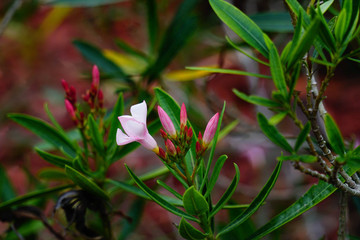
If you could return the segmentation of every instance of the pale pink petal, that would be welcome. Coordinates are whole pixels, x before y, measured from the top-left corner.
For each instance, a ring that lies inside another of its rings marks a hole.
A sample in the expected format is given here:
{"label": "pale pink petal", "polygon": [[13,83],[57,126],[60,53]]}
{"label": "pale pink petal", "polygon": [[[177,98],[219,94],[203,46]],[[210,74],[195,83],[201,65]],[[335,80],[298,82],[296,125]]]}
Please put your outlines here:
{"label": "pale pink petal", "polygon": [[158,148],[158,146],[154,138],[148,133],[144,136],[144,138],[143,139],[139,139],[138,142],[144,146],[146,148],[153,151]]}
{"label": "pale pink petal", "polygon": [[132,106],[130,109],[130,110],[132,117],[138,121],[145,124],[146,126],[147,110],[147,106],[145,101],[142,101],[144,102]]}
{"label": "pale pink petal", "polygon": [[147,131],[146,125],[136,120],[132,117],[128,116],[120,116],[119,119],[122,126],[126,134],[130,137],[132,137],[143,138]]}
{"label": "pale pink petal", "polygon": [[116,140],[117,144],[119,145],[123,145],[136,141],[132,138],[131,138],[122,132],[121,129],[117,129]]}

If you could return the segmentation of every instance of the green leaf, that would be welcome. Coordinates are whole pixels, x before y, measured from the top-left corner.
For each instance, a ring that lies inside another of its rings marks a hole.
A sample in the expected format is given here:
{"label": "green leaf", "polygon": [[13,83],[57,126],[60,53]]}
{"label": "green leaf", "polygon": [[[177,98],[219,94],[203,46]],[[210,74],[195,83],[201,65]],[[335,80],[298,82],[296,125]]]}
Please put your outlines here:
{"label": "green leaf", "polygon": [[45,2],[46,4],[57,5],[73,7],[92,7],[104,5],[118,3],[118,2],[122,2],[125,0],[45,0]]}
{"label": "green leaf", "polygon": [[9,114],[8,117],[19,124],[28,129],[38,136],[52,145],[57,149],[61,150],[65,154],[72,158],[77,157],[76,148],[67,137],[52,126],[40,119],[30,116],[23,114]]}
{"label": "green leaf", "polygon": [[280,112],[272,116],[269,120],[269,124],[274,125],[272,126],[276,126],[278,124],[287,116],[288,112]]}
{"label": "green leaf", "polygon": [[61,191],[68,188],[72,187],[72,185],[64,185],[60,186],[52,188],[48,188],[44,190],[39,190],[25,194],[21,196],[13,198],[7,201],[3,202],[0,203],[0,211],[6,208],[10,208],[10,207],[18,205],[26,202],[33,199],[38,198],[43,198],[48,195]]}
{"label": "green leaf", "polygon": [[317,185],[313,185],[304,195],[293,204],[285,210],[272,219],[266,224],[259,229],[252,235],[247,239],[249,240],[260,239],[270,233],[299,216],[328,197],[337,189],[331,185],[321,181]]}
{"label": "green leaf", "polygon": [[280,161],[298,161],[306,163],[312,163],[316,162],[317,158],[316,156],[310,155],[291,155],[289,156],[281,156],[277,158]]}
{"label": "green leaf", "polygon": [[62,127],[60,125],[56,120],[51,111],[49,110],[47,102],[46,104],[45,102],[44,107],[45,111],[51,122],[55,127],[60,132],[65,135],[66,134]]}
{"label": "green leaf", "polygon": [[205,193],[204,197],[207,198],[212,191],[216,183],[223,166],[225,162],[228,158],[229,157],[225,155],[221,155],[216,162],[212,173],[209,181],[207,185],[206,193]]}
{"label": "green leaf", "polygon": [[262,31],[268,32],[285,33],[290,33],[294,31],[293,26],[291,23],[291,18],[288,12],[266,12],[262,13],[259,13],[248,16],[262,29]]}
{"label": "green leaf", "polygon": [[207,235],[203,233],[194,227],[183,218],[182,218],[179,225],[179,232],[182,237],[186,239],[193,240],[201,239],[205,239]]}
{"label": "green leaf", "polygon": [[256,73],[252,73],[244,71],[230,69],[226,69],[210,67],[186,67],[186,69],[191,70],[205,71],[207,72],[218,73],[231,74],[238,75],[242,75],[256,77],[260,78],[271,79],[271,76]]}
{"label": "green leaf", "polygon": [[295,146],[294,147],[294,151],[297,152],[305,141],[306,141],[306,139],[309,133],[311,128],[310,123],[311,122],[307,122],[303,128],[300,132],[296,140]]}
{"label": "green leaf", "polygon": [[355,62],[360,63],[360,59],[357,59],[349,57],[346,59],[348,59]]}
{"label": "green leaf", "polygon": [[277,102],[271,100],[266,98],[258,97],[260,96],[251,95],[249,96],[235,89],[233,89],[233,91],[237,96],[243,100],[248,102],[254,104],[271,108],[275,108],[283,106]]}
{"label": "green leaf", "polygon": [[155,192],[148,187],[131,171],[129,167],[125,164],[125,166],[127,170],[132,178],[142,191],[143,191],[154,201],[162,207],[168,211],[178,216],[183,217],[187,219],[193,221],[198,222],[200,221],[196,218],[181,210],[177,208],[167,201],[165,200],[161,197]]}
{"label": "green leaf", "polygon": [[167,28],[165,32],[159,48],[157,57],[153,64],[150,66],[144,74],[145,76],[149,76],[150,82],[157,78],[173,59],[176,55],[184,46],[195,31],[197,26],[197,22],[196,17],[192,16],[192,11],[195,7],[198,2],[197,0],[186,0],[181,3],[178,9],[168,28]]}
{"label": "green leaf", "polygon": [[267,58],[269,57],[269,50],[265,42],[265,38],[268,38],[262,31],[248,16],[238,9],[232,5],[222,0],[210,0],[210,5],[221,20],[239,36],[246,42],[251,46],[258,50],[261,54]]}
{"label": "green leaf", "polygon": [[218,239],[221,235],[234,229],[238,226],[244,222],[255,213],[257,209],[261,206],[269,194],[275,184],[276,181],[280,172],[282,164],[282,162],[279,162],[276,167],[269,179],[260,192],[255,198],[247,209],[238,216],[227,225],[218,233],[217,237]]}
{"label": "green leaf", "polygon": [[289,144],[285,138],[274,126],[270,124],[264,115],[260,113],[258,113],[257,117],[260,127],[266,136],[275,144],[282,148],[288,152],[292,153],[293,151],[292,147]]}
{"label": "green leaf", "polygon": [[239,182],[240,178],[240,173],[237,165],[234,162],[234,168],[235,166],[236,173],[231,183],[225,192],[213,208],[210,213],[209,218],[213,217],[216,213],[222,209],[224,205],[228,202],[234,193]]}
{"label": "green leaf", "polygon": [[329,0],[325,2],[324,2],[320,5],[320,9],[323,15],[328,9],[329,9],[332,4],[333,4],[334,0]]}
{"label": "green leaf", "polygon": [[98,66],[101,69],[108,74],[118,79],[127,83],[134,84],[132,80],[126,76],[122,69],[112,61],[104,56],[104,55],[101,50],[94,46],[86,42],[78,40],[74,40],[73,43],[83,56],[91,62]]}
{"label": "green leaf", "polygon": [[69,166],[66,166],[65,169],[66,174],[67,174],[72,181],[83,189],[103,199],[108,200],[109,200],[109,198],[108,194],[101,189],[97,184],[87,177],[73,168]]}
{"label": "green leaf", "polygon": [[328,114],[326,114],[324,119],[325,127],[327,135],[329,142],[333,149],[335,153],[339,154],[340,156],[344,156],[346,150],[344,145],[343,138],[340,131],[333,118]]}
{"label": "green leaf", "polygon": [[214,137],[213,142],[212,140],[212,145],[207,163],[206,164],[206,169],[202,179],[199,180],[201,180],[200,191],[202,192],[208,180],[208,177],[213,160],[216,144],[218,140],[219,133],[221,125],[225,110],[226,104],[226,102],[224,102],[223,106],[222,111],[219,117],[218,123]]}
{"label": "green leaf", "polygon": [[270,68],[273,81],[276,87],[284,97],[286,100],[288,95],[286,83],[283,67],[283,65],[281,61],[277,50],[274,44],[270,41],[269,43],[268,41],[269,47],[269,56]]}
{"label": "green leaf", "polygon": [[321,21],[320,17],[315,17],[317,18],[313,19],[309,27],[308,27],[303,35],[299,41],[295,46],[293,42],[293,44],[292,49],[288,58],[287,66],[289,70],[290,69],[297,63],[295,62],[301,61],[306,52],[308,52],[319,32],[319,28]]}
{"label": "green leaf", "polygon": [[89,128],[91,139],[91,141],[95,148],[98,153],[102,156],[104,155],[105,150],[104,146],[104,142],[103,138],[101,134],[97,123],[92,115],[93,114],[89,114],[88,119]]}
{"label": "green leaf", "polygon": [[226,36],[226,39],[231,46],[235,49],[248,57],[253,60],[261,64],[268,66],[270,66],[269,63],[263,61],[258,58],[255,57],[250,54],[249,54],[240,47],[237,46],[230,38]]}
{"label": "green leaf", "polygon": [[116,39],[115,41],[116,45],[120,48],[126,53],[130,55],[132,55],[136,57],[140,58],[145,61],[149,61],[149,60],[145,53],[144,53],[133,47],[121,39]]}
{"label": "green leaf", "polygon": [[55,180],[68,181],[68,177],[64,171],[63,169],[53,168],[44,168],[39,172],[38,177],[42,179],[54,181]]}
{"label": "green leaf", "polygon": [[124,109],[124,100],[123,95],[124,94],[120,93],[116,103],[112,111],[110,119],[110,128],[108,136],[107,143],[108,148],[111,148],[112,145],[115,145],[116,141],[116,134],[117,130],[120,126],[120,123],[118,119],[119,116],[123,115]]}
{"label": "green leaf", "polygon": [[198,216],[206,213],[209,209],[208,203],[202,194],[196,190],[194,186],[192,186],[186,190],[183,196],[183,204],[186,211],[188,213],[192,215]]}
{"label": "green leaf", "polygon": [[0,197],[0,201],[3,202],[7,201],[15,197],[16,195],[15,191],[11,182],[7,175],[6,170],[2,167],[0,165],[0,190],[1,188]]}
{"label": "green leaf", "polygon": [[325,47],[331,51],[335,52],[337,51],[336,46],[336,42],[334,37],[332,33],[329,25],[327,21],[323,15],[320,10],[318,12],[314,11],[313,15],[315,16],[319,16],[321,21],[320,20],[320,25],[318,31],[319,36],[322,42],[325,46]]}
{"label": "green leaf", "polygon": [[158,23],[157,4],[155,0],[148,0],[146,1],[147,11],[147,24],[149,40],[150,49],[150,53],[154,53],[156,45],[158,38]]}
{"label": "green leaf", "polygon": [[168,185],[164,182],[160,180],[157,180],[157,183],[171,193],[176,197],[181,200],[182,200],[182,195],[181,195]]}
{"label": "green leaf", "polygon": [[66,158],[65,158],[55,155],[49,153],[41,150],[39,148],[35,148],[35,150],[39,155],[42,158],[46,161],[56,166],[63,168],[65,168],[66,165],[68,165],[72,166],[72,161]]}

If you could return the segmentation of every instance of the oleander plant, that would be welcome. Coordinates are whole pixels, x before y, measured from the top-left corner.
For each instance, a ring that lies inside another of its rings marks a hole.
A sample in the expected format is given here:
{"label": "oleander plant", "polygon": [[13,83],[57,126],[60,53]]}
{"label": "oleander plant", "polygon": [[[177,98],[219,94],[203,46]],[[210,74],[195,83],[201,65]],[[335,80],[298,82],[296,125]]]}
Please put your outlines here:
{"label": "oleander plant", "polygon": [[[8,113],[8,118],[40,137],[41,143],[34,146],[35,153],[47,164],[36,177],[41,179],[32,191],[17,196],[6,172],[1,168],[0,220],[6,228],[0,239],[205,239],[209,240],[222,239],[282,239],[281,231],[289,223],[328,198],[338,197],[341,202],[334,207],[339,213],[336,236],[326,230],[323,239],[359,239],[356,232],[349,231],[349,202],[360,197],[360,147],[356,138],[344,138],[340,128],[326,109],[327,92],[343,63],[350,62],[360,66],[360,51],[359,0],[329,1],[307,1],[306,6],[295,0],[284,0],[283,5],[287,12],[287,25],[291,34],[281,39],[267,31],[261,23],[231,3],[223,0],[209,0],[208,7],[236,37],[216,36],[223,45],[220,50],[214,48],[221,56],[218,66],[189,66],[179,71],[173,71],[171,64],[177,54],[193,55],[201,41],[195,43],[190,40],[204,33],[195,27],[199,17],[193,14],[196,6],[201,6],[200,1],[186,0],[180,3],[170,24],[159,38],[161,1],[150,0],[143,4],[147,14],[147,49],[136,49],[122,40],[115,40],[124,53],[101,49],[83,40],[73,41],[75,48],[93,64],[92,74],[85,74],[91,81],[86,90],[73,86],[70,80],[61,80],[64,107],[72,126],[64,128],[46,103],[44,108],[49,122],[37,117],[21,113]],[[220,74],[225,78],[231,74],[237,77],[251,77],[266,81],[266,89],[258,95],[259,91],[247,92],[234,88],[232,93],[237,99],[257,106],[256,121],[262,137],[275,146],[273,162],[271,172],[260,172],[266,179],[249,200],[239,198],[241,164],[231,159],[222,142],[239,132],[235,129],[242,120],[241,116],[229,117],[228,110],[232,104],[222,100],[220,110],[206,109],[191,99],[211,97],[207,91],[195,94],[197,85],[187,83],[197,78],[211,79]],[[312,179],[310,188],[290,204],[271,207],[275,200],[267,201],[269,194],[275,195],[274,187],[284,171],[291,171],[285,165],[295,169],[302,177]],[[221,51],[225,48],[244,56],[260,67],[261,73],[225,68],[222,63],[228,56]],[[48,4],[64,4],[71,7],[91,7],[120,1],[81,1],[51,0]],[[106,84],[113,81],[119,84],[111,91],[117,95],[113,106],[106,102],[107,96]],[[170,226],[166,234],[153,222],[153,218],[160,218]],[[146,223],[159,234],[138,234]],[[166,81],[171,75],[180,85],[169,85]],[[275,209],[274,216],[268,217],[265,206]],[[198,44],[190,51],[186,51],[185,44]],[[296,130],[290,134],[283,128],[284,124]],[[151,208],[153,217],[150,222],[145,213]],[[230,181],[222,182],[222,176],[231,174]]]}

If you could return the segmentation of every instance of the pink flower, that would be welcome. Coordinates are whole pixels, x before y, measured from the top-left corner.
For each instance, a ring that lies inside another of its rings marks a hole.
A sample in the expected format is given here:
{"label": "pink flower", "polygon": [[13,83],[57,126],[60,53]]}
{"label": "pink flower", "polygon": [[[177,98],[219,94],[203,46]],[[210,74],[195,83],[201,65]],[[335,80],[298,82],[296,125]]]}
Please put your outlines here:
{"label": "pink flower", "polygon": [[116,140],[118,145],[124,145],[136,141],[143,145],[144,147],[157,153],[159,152],[158,146],[155,140],[149,133],[146,125],[147,109],[146,103],[144,100],[143,102],[132,106],[130,110],[132,116],[127,115],[119,116],[119,120],[124,130],[124,132],[120,129],[117,130]]}
{"label": "pink flower", "polygon": [[172,137],[175,138],[176,136],[176,131],[174,126],[170,118],[166,112],[159,106],[158,107],[158,111],[159,117],[163,127],[168,134]]}
{"label": "pink flower", "polygon": [[218,122],[219,118],[219,113],[216,113],[209,121],[204,132],[204,135],[202,139],[205,146],[208,146],[212,140],[214,136],[217,129]]}

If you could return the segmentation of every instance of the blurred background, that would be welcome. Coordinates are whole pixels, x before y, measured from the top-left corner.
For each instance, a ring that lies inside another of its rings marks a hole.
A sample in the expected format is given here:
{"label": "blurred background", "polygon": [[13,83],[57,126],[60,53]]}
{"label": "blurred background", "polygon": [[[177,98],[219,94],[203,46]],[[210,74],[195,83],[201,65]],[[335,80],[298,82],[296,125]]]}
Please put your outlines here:
{"label": "blurred background", "polygon": [[[61,86],[61,78],[76,88],[79,98],[90,85],[92,65],[98,64],[101,74],[101,87],[104,91],[105,105],[108,109],[112,108],[119,92],[123,92],[128,106],[152,95],[153,86],[161,86],[180,103],[185,102],[190,120],[201,129],[215,112],[221,111],[224,100],[227,104],[223,127],[237,119],[237,127],[218,144],[216,155],[226,154],[230,155],[217,186],[219,197],[231,181],[234,172],[232,161],[240,166],[241,180],[233,201],[242,204],[251,202],[269,177],[276,164],[276,157],[280,155],[280,150],[270,143],[258,128],[255,117],[258,110],[271,116],[270,112],[250,105],[237,98],[232,92],[233,87],[246,93],[267,96],[273,88],[269,80],[222,74],[211,74],[186,70],[185,66],[213,66],[268,74],[268,70],[256,64],[240,53],[230,47],[225,39],[226,35],[243,46],[245,51],[252,52],[230,30],[223,26],[206,1],[157,0],[156,5],[157,22],[150,25],[149,10],[151,6],[147,0],[87,0],[54,0],[50,1],[30,0],[1,0],[0,5],[0,17],[3,29],[0,33],[0,166],[9,177],[16,193],[20,195],[31,191],[44,181],[38,175],[42,168],[49,166],[33,151],[33,146],[40,143],[38,137],[6,118],[8,113],[24,113],[48,120],[44,108],[45,102],[62,126],[69,130],[74,128],[64,106],[64,91]],[[360,135],[359,64],[352,62],[343,62],[327,92],[326,108],[334,117],[346,138],[357,143]],[[289,163],[285,163],[277,183],[265,204],[245,226],[234,231],[227,239],[242,239],[250,229],[258,228],[301,196],[317,180],[300,174],[293,169]],[[303,215],[276,231],[269,239],[336,239],[338,219],[338,192]],[[236,6],[249,15],[278,45],[279,50],[291,38],[292,30],[291,20],[281,1],[244,1],[233,1]],[[144,211],[138,227],[127,239],[180,239],[175,226],[179,219],[151,202],[142,203]],[[127,163],[140,174],[161,164],[156,156],[140,148],[125,158],[115,163],[108,175],[115,179],[128,179],[123,163]],[[359,237],[359,199],[353,198],[350,203],[350,234]],[[141,53],[155,60],[156,71],[149,72],[146,79],[140,74],[146,67],[147,62],[141,58]],[[114,65],[118,67],[127,75],[131,75],[137,87],[127,84],[120,75],[113,74]],[[289,136],[297,136],[292,122],[285,120],[279,127]],[[130,207],[125,196],[119,196],[116,204],[125,214]],[[124,219],[119,218],[113,225],[120,237]],[[7,226],[3,223],[0,227],[0,239],[5,239]],[[219,223],[228,221],[228,212],[220,212]],[[46,229],[32,239],[47,239]],[[304,92],[306,82],[299,80],[298,90]],[[45,208],[50,217],[52,203],[46,203]],[[129,54],[128,46],[138,51],[138,55]],[[148,34],[151,26],[156,27],[155,34]],[[4,23],[13,9],[15,13]],[[322,71],[319,67],[318,75],[321,80]],[[170,179],[171,184],[177,183]]]}

